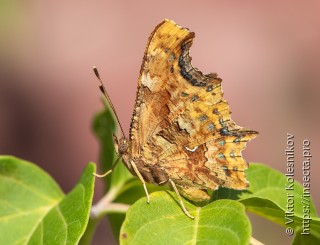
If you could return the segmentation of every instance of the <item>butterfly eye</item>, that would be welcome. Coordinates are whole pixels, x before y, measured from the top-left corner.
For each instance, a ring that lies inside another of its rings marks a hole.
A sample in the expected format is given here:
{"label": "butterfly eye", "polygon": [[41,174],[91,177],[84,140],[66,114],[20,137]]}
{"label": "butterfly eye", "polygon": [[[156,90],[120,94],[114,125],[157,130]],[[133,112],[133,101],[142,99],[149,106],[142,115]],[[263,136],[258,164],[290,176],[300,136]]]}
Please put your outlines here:
{"label": "butterfly eye", "polygon": [[128,144],[126,140],[125,139],[121,139],[119,146],[119,154],[121,155],[125,153],[126,153],[128,146]]}

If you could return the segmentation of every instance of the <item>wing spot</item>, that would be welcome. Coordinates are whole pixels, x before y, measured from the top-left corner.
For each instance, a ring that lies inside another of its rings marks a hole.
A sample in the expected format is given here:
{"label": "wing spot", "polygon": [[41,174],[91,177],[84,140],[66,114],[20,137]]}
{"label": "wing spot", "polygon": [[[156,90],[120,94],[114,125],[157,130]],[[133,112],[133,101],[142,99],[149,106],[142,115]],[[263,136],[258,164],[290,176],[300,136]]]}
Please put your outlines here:
{"label": "wing spot", "polygon": [[228,168],[226,171],[225,169],[226,176],[230,177],[231,176],[231,172]]}
{"label": "wing spot", "polygon": [[170,56],[169,61],[173,62],[175,59],[176,58],[174,53],[173,52]]}
{"label": "wing spot", "polygon": [[207,115],[203,114],[205,115],[201,115],[199,119],[201,122],[206,121],[208,119]]}
{"label": "wing spot", "polygon": [[185,147],[188,151],[193,152],[195,152],[197,150],[198,146],[194,147],[193,149],[191,149],[187,147]]}
{"label": "wing spot", "polygon": [[241,142],[241,138],[239,137],[237,138],[236,138],[233,142],[237,144],[239,144]]}
{"label": "wing spot", "polygon": [[199,98],[199,96],[198,95],[194,95],[193,97],[192,95],[191,102],[194,102],[198,100]]}
{"label": "wing spot", "polygon": [[189,95],[187,93],[183,92],[181,94],[182,97],[187,97]]}
{"label": "wing spot", "polygon": [[213,90],[213,86],[211,85],[209,86],[208,86],[206,90],[207,92],[211,92]]}
{"label": "wing spot", "polygon": [[234,151],[231,151],[230,154],[231,159],[232,158],[236,158]]}
{"label": "wing spot", "polygon": [[216,107],[213,111],[213,114],[218,115],[220,114],[217,108]]}
{"label": "wing spot", "polygon": [[219,130],[221,135],[224,136],[231,136],[232,134],[228,129],[226,126],[224,127],[223,127]]}
{"label": "wing spot", "polygon": [[226,176],[230,177],[231,173],[231,171],[225,166],[220,167],[222,168],[226,175]]}
{"label": "wing spot", "polygon": [[218,158],[223,159],[225,159],[225,157],[223,153],[219,153],[218,156]]}
{"label": "wing spot", "polygon": [[212,123],[211,122],[208,126],[208,130],[211,131],[215,129],[215,125]]}
{"label": "wing spot", "polygon": [[222,117],[221,119],[220,117],[219,122],[222,127],[225,127],[225,123]]}

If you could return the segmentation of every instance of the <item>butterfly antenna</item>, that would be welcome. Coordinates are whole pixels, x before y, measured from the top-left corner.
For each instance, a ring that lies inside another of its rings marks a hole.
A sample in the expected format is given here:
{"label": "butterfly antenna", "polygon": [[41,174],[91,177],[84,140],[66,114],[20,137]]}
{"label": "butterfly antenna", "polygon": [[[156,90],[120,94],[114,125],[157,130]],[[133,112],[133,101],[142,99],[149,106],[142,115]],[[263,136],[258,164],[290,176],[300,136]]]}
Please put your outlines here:
{"label": "butterfly antenna", "polygon": [[123,137],[125,138],[124,130],[123,129],[120,123],[120,121],[117,114],[115,109],[109,96],[101,79],[98,71],[96,67],[94,66],[93,65],[93,70],[95,74],[99,81],[99,87],[102,93],[107,100],[117,120],[119,126],[121,130]]}

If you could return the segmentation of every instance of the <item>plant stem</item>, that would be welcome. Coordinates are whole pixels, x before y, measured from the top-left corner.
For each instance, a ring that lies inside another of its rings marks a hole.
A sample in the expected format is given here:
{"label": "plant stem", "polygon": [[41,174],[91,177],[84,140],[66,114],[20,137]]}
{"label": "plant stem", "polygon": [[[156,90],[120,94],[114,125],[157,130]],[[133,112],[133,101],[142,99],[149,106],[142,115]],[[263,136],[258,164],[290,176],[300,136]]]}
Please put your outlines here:
{"label": "plant stem", "polygon": [[265,245],[256,239],[252,237],[250,239],[250,244],[253,245]]}
{"label": "plant stem", "polygon": [[109,190],[109,192],[94,205],[93,205],[91,209],[90,218],[95,219],[100,217],[104,214],[112,212],[115,213],[124,213],[129,209],[130,205],[118,203],[112,203],[113,200],[117,197],[121,187],[119,188],[113,188]]}
{"label": "plant stem", "polygon": [[104,215],[108,213],[126,213],[126,212],[130,206],[131,205],[119,203],[112,203],[115,198],[117,197],[122,186],[119,187],[110,189],[108,193],[99,200],[96,204],[91,207],[91,210],[89,222],[86,230],[85,233],[81,239],[79,243],[79,244],[84,245],[90,245],[97,226],[100,222]]}

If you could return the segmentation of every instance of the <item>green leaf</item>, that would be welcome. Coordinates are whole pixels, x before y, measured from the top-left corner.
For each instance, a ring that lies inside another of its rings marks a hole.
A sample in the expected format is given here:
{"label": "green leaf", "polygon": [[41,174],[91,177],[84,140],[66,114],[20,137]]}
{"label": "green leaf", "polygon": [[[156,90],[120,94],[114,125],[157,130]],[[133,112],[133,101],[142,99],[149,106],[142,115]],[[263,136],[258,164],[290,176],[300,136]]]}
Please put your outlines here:
{"label": "green leaf", "polygon": [[292,244],[295,245],[313,245],[319,244],[319,237],[318,237],[312,233],[303,235],[303,230],[298,230],[295,232],[295,236]]}
{"label": "green leaf", "polygon": [[[303,193],[303,188],[301,184],[295,181],[294,184],[293,190],[286,190],[286,186],[288,186],[287,177],[283,174],[262,164],[250,164],[250,166],[246,172],[250,187],[245,191],[237,191],[224,188],[220,188],[218,191],[214,192],[214,199],[228,198],[238,200],[246,206],[247,210],[268,219],[285,227],[288,226],[295,229],[295,233],[302,227],[303,217],[304,214],[303,207],[304,206],[302,197]],[[318,237],[318,241],[320,244],[320,219],[316,215],[316,210],[311,198],[310,199],[310,215],[312,219],[310,222],[311,232],[316,237]],[[288,194],[294,196],[294,213],[293,217],[286,215],[287,207]],[[285,223],[291,221],[290,219],[294,220],[290,223]]]}
{"label": "green leaf", "polygon": [[[119,203],[132,204],[138,200],[138,199],[146,196],[146,195],[141,182],[138,178],[136,178],[129,181],[124,185],[124,186],[119,193],[119,195],[115,200],[115,202]],[[122,224],[125,219],[125,214],[113,213],[109,213],[108,217],[112,225],[113,230],[114,234],[115,237],[119,237],[120,231]],[[159,186],[151,184],[147,184],[147,188],[149,193],[151,193],[157,191],[163,190],[168,187],[164,186]]]}
{"label": "green leaf", "polygon": [[194,220],[187,217],[183,212],[174,193],[161,191],[162,192],[155,192],[151,194],[151,204],[146,204],[146,198],[142,198],[130,207],[127,213],[126,218],[121,229],[120,242],[123,245],[128,244],[132,245],[139,244],[169,244],[171,245],[178,244],[248,244],[251,236],[251,225],[245,213],[245,208],[241,203],[231,200],[219,200],[203,207],[197,207],[184,200],[186,207],[195,218]]}
{"label": "green leaf", "polygon": [[77,244],[85,230],[88,220],[93,195],[94,179],[93,173],[95,170],[95,165],[90,163],[83,172],[79,182],[68,195],[65,196],[59,187],[49,175],[37,166],[29,162],[10,156],[0,156],[0,244]]}

